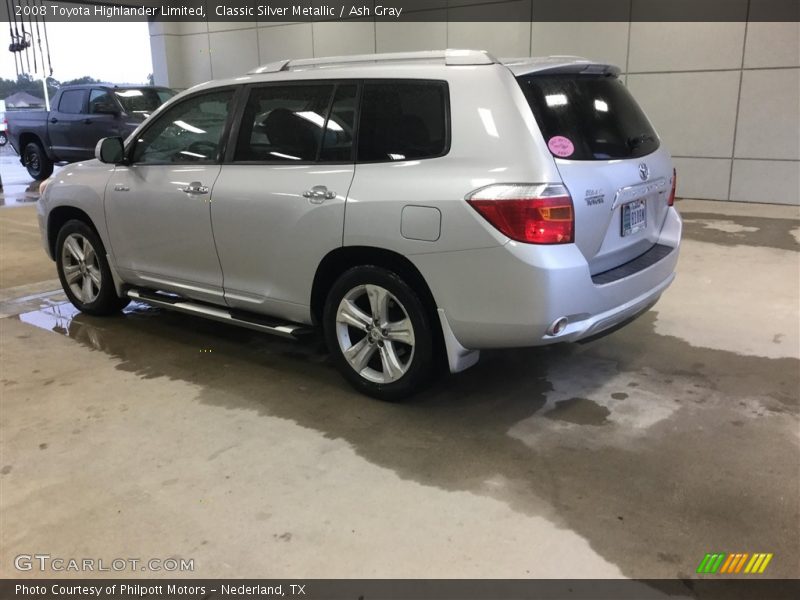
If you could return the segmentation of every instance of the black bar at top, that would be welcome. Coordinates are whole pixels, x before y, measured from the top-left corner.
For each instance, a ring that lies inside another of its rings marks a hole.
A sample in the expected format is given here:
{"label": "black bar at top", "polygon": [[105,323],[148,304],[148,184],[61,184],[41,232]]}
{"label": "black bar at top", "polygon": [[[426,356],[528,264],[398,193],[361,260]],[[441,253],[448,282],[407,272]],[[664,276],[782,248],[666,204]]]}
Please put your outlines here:
{"label": "black bar at top", "polygon": [[[129,0],[106,1],[86,0],[71,3],[45,0],[42,4],[48,9],[44,19],[59,22],[147,21],[231,21],[266,25],[293,22],[364,20],[382,22],[422,22],[441,21],[464,22],[629,22],[800,22],[800,0],[385,0],[342,1],[338,0]],[[8,9],[4,2],[0,6],[0,21],[9,21]],[[128,15],[121,14],[120,8],[150,8]],[[14,10],[23,10],[26,4],[24,0],[11,0]]]}

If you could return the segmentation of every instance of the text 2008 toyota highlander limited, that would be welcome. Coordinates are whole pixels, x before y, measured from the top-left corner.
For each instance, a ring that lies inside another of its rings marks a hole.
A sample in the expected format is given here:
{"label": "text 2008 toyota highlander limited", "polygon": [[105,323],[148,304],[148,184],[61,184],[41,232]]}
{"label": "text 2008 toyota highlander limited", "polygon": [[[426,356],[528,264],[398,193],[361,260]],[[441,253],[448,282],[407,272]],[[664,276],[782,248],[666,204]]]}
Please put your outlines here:
{"label": "text 2008 toyota highlander limited", "polygon": [[99,142],[95,160],[68,166],[44,184],[38,211],[45,247],[55,261],[65,292],[77,309],[102,316],[121,310],[131,299],[289,337],[320,326],[337,367],[358,390],[382,399],[399,399],[419,389],[430,379],[440,356],[454,373],[476,363],[481,348],[530,346],[583,339],[609,329],[650,308],[674,278],[682,222],[674,207],[675,177],[670,155],[612,66],[566,57],[499,61],[483,51],[449,51],[278,61],[238,78],[198,85],[169,101],[125,141],[109,137]]}

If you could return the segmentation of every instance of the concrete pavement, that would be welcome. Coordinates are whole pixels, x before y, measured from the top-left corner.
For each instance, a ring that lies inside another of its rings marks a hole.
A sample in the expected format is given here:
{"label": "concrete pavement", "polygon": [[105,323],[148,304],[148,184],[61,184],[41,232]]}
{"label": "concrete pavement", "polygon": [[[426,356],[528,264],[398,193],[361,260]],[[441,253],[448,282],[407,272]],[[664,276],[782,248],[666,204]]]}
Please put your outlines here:
{"label": "concrete pavement", "polygon": [[677,280],[655,308],[626,328],[589,344],[485,353],[477,368],[440,380],[430,391],[404,405],[382,404],[355,394],[338,376],[317,343],[299,344],[133,304],[123,316],[101,320],[76,313],[51,283],[56,271],[43,254],[30,208],[0,208],[0,232],[15,232],[13,243],[3,244],[0,334],[0,566],[15,576],[77,576],[69,573],[12,572],[15,555],[40,552],[63,557],[193,558],[198,577],[691,577],[706,552],[773,552],[767,577],[800,577],[800,438],[798,434],[800,343],[799,217],[797,208],[681,201],[687,231]]}

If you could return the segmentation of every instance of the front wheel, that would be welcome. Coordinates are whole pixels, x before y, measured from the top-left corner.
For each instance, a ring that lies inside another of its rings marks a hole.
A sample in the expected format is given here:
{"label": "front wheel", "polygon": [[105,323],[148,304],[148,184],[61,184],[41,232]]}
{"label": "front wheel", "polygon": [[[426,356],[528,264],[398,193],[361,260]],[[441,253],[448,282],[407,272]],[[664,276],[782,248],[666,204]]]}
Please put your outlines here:
{"label": "front wheel", "polygon": [[397,274],[377,266],[359,266],[348,270],[336,281],[327,298],[323,318],[326,341],[337,368],[356,389],[370,396],[387,401],[400,400],[422,389],[428,382],[433,372],[433,334],[428,314],[418,294]]}
{"label": "front wheel", "polygon": [[96,232],[84,222],[77,220],[71,220],[64,225],[59,232],[56,244],[56,259],[58,275],[64,290],[71,303],[82,312],[92,315],[104,316],[117,313],[129,303],[128,299],[117,296],[102,242]]}

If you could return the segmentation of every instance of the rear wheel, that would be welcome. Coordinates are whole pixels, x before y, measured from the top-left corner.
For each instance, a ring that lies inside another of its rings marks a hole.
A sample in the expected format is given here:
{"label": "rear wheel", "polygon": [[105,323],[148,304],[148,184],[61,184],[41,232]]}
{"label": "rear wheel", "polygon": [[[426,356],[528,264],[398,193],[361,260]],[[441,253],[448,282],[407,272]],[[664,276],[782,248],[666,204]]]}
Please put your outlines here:
{"label": "rear wheel", "polygon": [[8,141],[7,134],[3,131],[4,132],[0,132],[0,147],[1,147],[6,145]]}
{"label": "rear wheel", "polygon": [[348,270],[336,281],[327,298],[323,318],[326,342],[339,370],[354,387],[363,393],[382,400],[397,401],[421,390],[429,381],[434,368],[433,353],[433,335],[427,313],[421,300],[414,290],[395,273],[375,266],[360,266]]}
{"label": "rear wheel", "polygon": [[102,242],[96,232],[84,222],[77,220],[71,220],[64,225],[59,232],[56,244],[56,258],[58,275],[67,296],[73,305],[84,313],[101,316],[117,313],[129,303],[129,299],[117,296]]}
{"label": "rear wheel", "polygon": [[43,180],[48,178],[53,172],[53,162],[48,158],[41,145],[37,142],[30,142],[25,147],[23,151],[23,158],[24,164],[30,176],[35,180]]}

